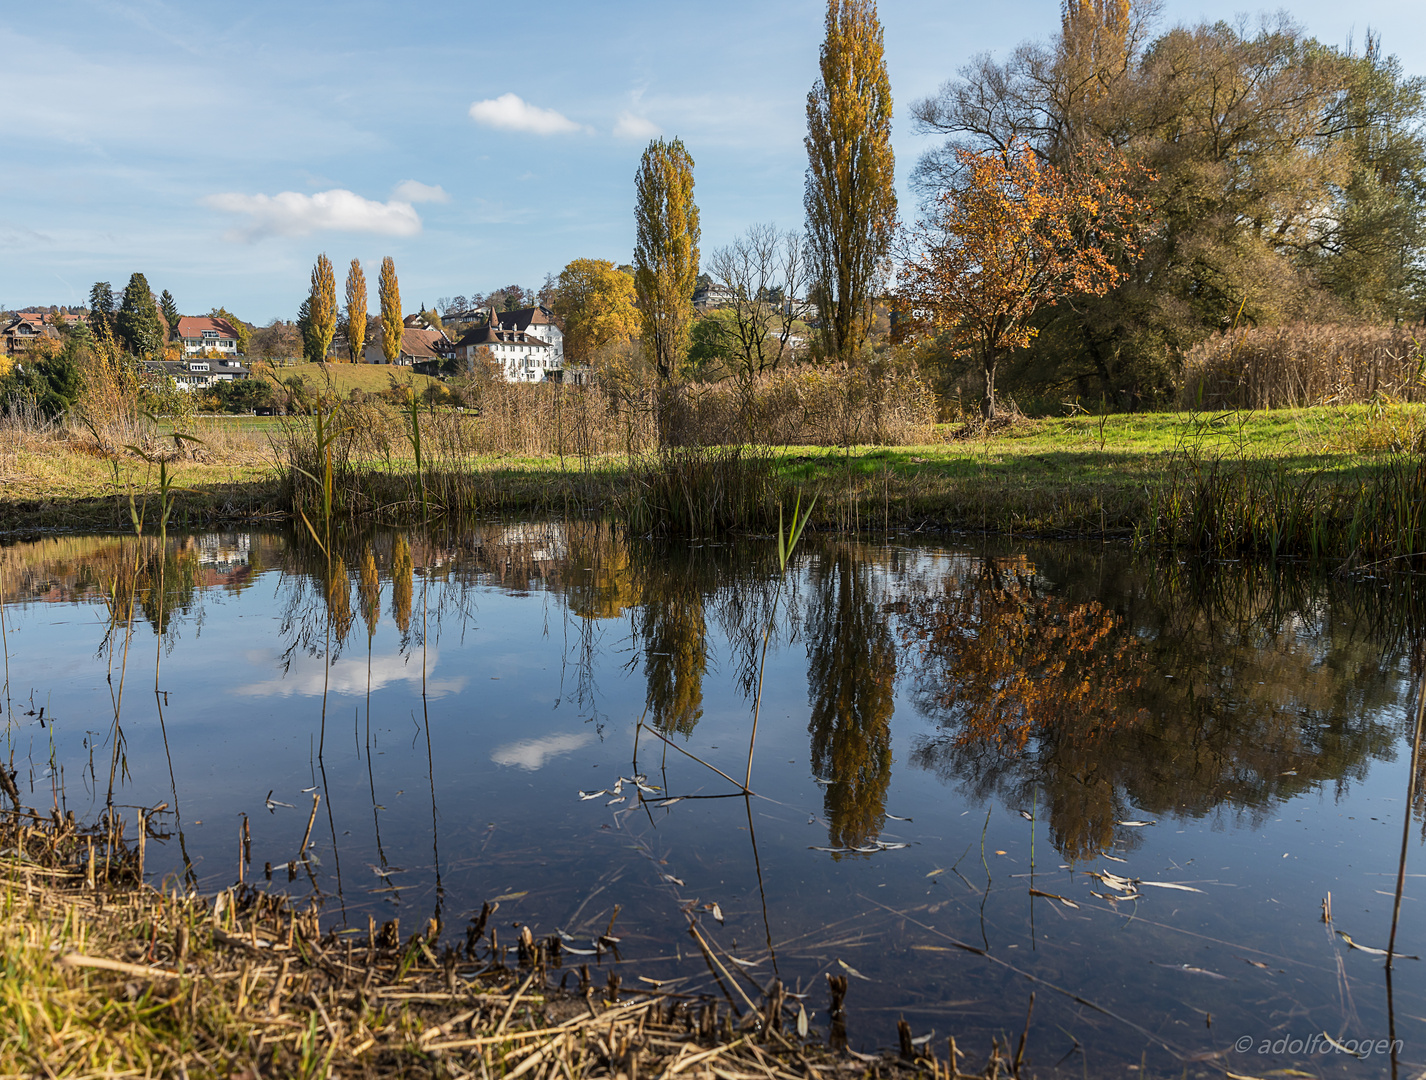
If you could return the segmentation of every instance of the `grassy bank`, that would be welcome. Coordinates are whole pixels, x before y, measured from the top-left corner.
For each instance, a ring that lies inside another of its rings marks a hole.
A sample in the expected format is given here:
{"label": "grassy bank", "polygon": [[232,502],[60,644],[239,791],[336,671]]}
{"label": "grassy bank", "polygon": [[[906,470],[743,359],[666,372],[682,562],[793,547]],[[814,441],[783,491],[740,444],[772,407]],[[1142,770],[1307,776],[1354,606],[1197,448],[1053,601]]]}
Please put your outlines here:
{"label": "grassy bank", "polygon": [[[209,899],[144,884],[145,838],[164,834],[161,808],[140,819],[125,843],[123,816],[106,817],[99,827],[83,828],[68,818],[18,808],[0,819],[0,1075],[64,1077],[135,1075],[188,1077],[530,1077],[535,1080],[684,1075],[725,1080],[824,1078],[847,1068],[866,1076],[952,1075],[933,1048],[913,1046],[903,1023],[900,1054],[862,1055],[829,1049],[816,1038],[816,1007],[784,992],[780,983],[723,986],[724,995],[673,992],[614,963],[596,977],[572,956],[562,957],[559,936],[536,940],[527,928],[506,933],[502,947],[489,904],[456,942],[433,920],[406,936],[396,921],[351,932],[325,928],[316,910],[299,910],[283,896],[240,884]],[[1019,1074],[1019,1058],[997,1047],[986,1072]],[[729,964],[699,935],[713,978],[722,978]],[[836,1002],[847,992],[844,976],[830,985]]]}
{"label": "grassy bank", "polygon": [[[1417,469],[1422,407],[1395,405],[1204,414],[1166,413],[1024,420],[990,432],[939,428],[934,444],[896,447],[785,447],[749,454],[767,474],[763,518],[746,508],[748,492],[739,488],[740,513],[749,529],[765,529],[778,497],[794,487],[818,492],[815,527],[844,529],[935,528],[1056,536],[1129,536],[1217,553],[1317,554],[1392,557],[1421,547],[1421,524],[1411,503],[1426,482]],[[495,454],[468,449],[474,417],[429,413],[422,416],[423,451],[420,469],[398,413],[378,449],[353,437],[335,449],[334,504],[339,517],[406,524],[426,513],[583,514],[635,508],[649,521],[669,509],[648,493],[650,471],[670,467],[658,456],[617,454],[575,456]],[[194,452],[168,456],[176,488],[173,521],[181,525],[284,518],[299,504],[314,512],[327,456],[307,421],[274,431],[256,431],[241,421],[200,420]],[[130,505],[153,508],[157,466],[132,455],[114,459],[92,451],[80,436],[52,434],[11,438],[0,452],[0,529],[131,527]],[[691,500],[719,498],[689,477]]]}

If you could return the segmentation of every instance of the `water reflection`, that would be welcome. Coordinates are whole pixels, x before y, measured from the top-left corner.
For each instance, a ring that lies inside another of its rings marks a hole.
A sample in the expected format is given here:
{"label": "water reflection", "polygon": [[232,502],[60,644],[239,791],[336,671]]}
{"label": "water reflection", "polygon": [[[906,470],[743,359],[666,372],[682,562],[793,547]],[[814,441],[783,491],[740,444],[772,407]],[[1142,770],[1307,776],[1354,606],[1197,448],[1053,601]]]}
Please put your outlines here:
{"label": "water reflection", "polygon": [[[111,762],[115,786],[193,816],[170,866],[207,889],[229,885],[238,815],[251,817],[256,866],[285,866],[319,793],[329,828],[305,869],[336,916],[362,930],[367,914],[479,912],[482,901],[505,897],[501,914],[542,931],[608,927],[614,903],[651,976],[686,977],[668,934],[685,932],[686,912],[742,943],[741,960],[820,987],[843,960],[865,975],[851,1008],[909,1011],[919,1031],[1024,1022],[1003,1012],[1021,969],[1132,1016],[1138,1032],[1248,1005],[1246,982],[1277,976],[1240,958],[1298,966],[1290,988],[1252,984],[1267,1025],[1270,1013],[1328,1015],[1343,999],[1316,906],[1326,890],[1357,941],[1386,941],[1374,922],[1382,879],[1339,866],[1371,852],[1398,793],[1401,704],[1415,671],[1406,649],[1418,625],[1412,590],[1226,566],[1136,566],[1120,555],[1050,546],[970,551],[941,544],[807,543],[773,608],[777,562],[766,540],[663,548],[597,523],[451,525],[425,534],[338,534],[329,554],[308,539],[237,534],[155,539],[69,538],[0,549],[6,609],[19,608],[22,677],[56,690],[56,767],[101,750],[90,776],[97,803]],[[1210,854],[1219,881],[1194,880],[1171,906],[1117,913],[1044,854],[1045,827],[1055,851],[1076,869],[1103,851],[1149,880]],[[622,787],[640,711],[676,745],[742,777],[765,632],[770,630],[755,789],[763,797],[719,799],[727,783],[680,754],[647,782],[663,790]],[[123,702],[135,626],[157,630],[158,715]],[[71,718],[114,709],[115,728],[65,739]],[[1375,1021],[1364,975],[1344,964],[1364,1023]],[[1416,1013],[1426,1015],[1426,993],[1413,971],[1397,973]],[[83,653],[63,669],[36,665],[37,649]],[[1043,1023],[1085,1034],[1068,1004]],[[1016,963],[952,953],[947,936]],[[1259,842],[1294,858],[1263,867]],[[1235,943],[1236,953],[1208,958],[1192,951]],[[58,614],[67,600],[99,617]]]}
{"label": "water reflection", "polygon": [[878,837],[883,818],[892,765],[890,720],[893,712],[897,657],[893,635],[880,608],[884,601],[876,568],[853,545],[839,544],[820,551],[811,570],[810,590],[813,596],[806,618],[812,771],[825,788],[824,807],[828,822],[828,843],[835,848],[859,848]]}

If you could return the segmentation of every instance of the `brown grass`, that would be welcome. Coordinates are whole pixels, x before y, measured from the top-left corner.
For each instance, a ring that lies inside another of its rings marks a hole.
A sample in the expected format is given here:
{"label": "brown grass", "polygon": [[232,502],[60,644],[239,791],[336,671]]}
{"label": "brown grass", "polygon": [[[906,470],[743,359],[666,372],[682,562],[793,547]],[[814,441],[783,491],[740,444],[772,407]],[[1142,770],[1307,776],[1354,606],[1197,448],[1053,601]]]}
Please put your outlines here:
{"label": "brown grass", "polygon": [[[586,965],[562,970],[559,938],[515,937],[515,948],[497,946],[489,905],[459,943],[444,941],[436,919],[405,936],[396,920],[355,933],[322,930],[316,910],[299,910],[284,897],[241,884],[210,899],[143,885],[146,838],[163,836],[167,817],[159,807],[143,817],[127,843],[122,815],[109,815],[89,829],[66,817],[19,809],[0,814],[0,1074],[59,1078],[134,1075],[197,1077],[528,1077],[539,1080],[685,1075],[697,1079],[825,1078],[824,1071],[874,1062],[879,1075],[926,1074],[937,1080],[948,1069],[931,1051],[907,1049],[906,1056],[849,1060],[795,1034],[799,1005],[775,981],[760,1004],[725,1005],[719,998],[654,990],[610,969],[599,987]],[[0,784],[13,801],[14,783],[5,772]]]}
{"label": "brown grass", "polygon": [[1295,325],[1269,328],[1252,328],[1221,335],[1198,345],[1187,354],[1180,405],[1185,408],[1219,409],[1236,408],[1260,409],[1365,403],[1383,399],[1406,401],[1426,401],[1421,333],[1408,327]]}

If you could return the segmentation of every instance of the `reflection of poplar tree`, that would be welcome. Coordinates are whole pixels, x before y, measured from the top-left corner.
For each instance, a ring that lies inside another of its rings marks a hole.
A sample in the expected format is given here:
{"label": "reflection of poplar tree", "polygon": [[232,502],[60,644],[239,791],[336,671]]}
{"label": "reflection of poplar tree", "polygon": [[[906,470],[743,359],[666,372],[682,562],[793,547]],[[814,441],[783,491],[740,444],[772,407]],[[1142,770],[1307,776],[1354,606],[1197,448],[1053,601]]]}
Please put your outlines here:
{"label": "reflection of poplar tree", "polygon": [[380,583],[374,553],[369,544],[364,551],[359,580],[359,593],[362,618],[367,630],[369,642],[374,635],[379,616],[380,604]]}
{"label": "reflection of poplar tree", "polygon": [[413,564],[409,544],[404,536],[398,536],[393,544],[392,571],[392,615],[404,639],[408,632],[410,622],[413,594]]}
{"label": "reflection of poplar tree", "polygon": [[326,587],[326,599],[333,630],[339,646],[344,644],[355,618],[351,605],[350,580],[342,559],[338,554],[330,560],[328,565]]}
{"label": "reflection of poplar tree", "polygon": [[813,773],[828,784],[824,798],[829,824],[829,842],[835,846],[859,847],[878,836],[892,765],[889,721],[894,708],[895,643],[873,600],[865,568],[855,563],[851,552],[843,548],[836,553],[830,573],[817,586],[808,621],[811,758]]}
{"label": "reflection of poplar tree", "polygon": [[646,700],[654,726],[664,731],[690,735],[702,715],[702,680],[707,668],[706,624],[702,592],[697,583],[678,573],[668,573],[648,585],[642,612],[641,633],[645,657],[645,672],[648,682]]}

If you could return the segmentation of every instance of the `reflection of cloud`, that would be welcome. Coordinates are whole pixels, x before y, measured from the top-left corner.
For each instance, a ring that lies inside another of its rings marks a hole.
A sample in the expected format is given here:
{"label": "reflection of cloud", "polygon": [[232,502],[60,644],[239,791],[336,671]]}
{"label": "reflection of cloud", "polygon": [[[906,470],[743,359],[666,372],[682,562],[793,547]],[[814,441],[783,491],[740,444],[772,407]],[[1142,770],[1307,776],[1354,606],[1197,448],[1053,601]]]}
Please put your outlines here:
{"label": "reflection of cloud", "polygon": [[[325,681],[331,694],[358,696],[366,694],[368,669],[366,656],[338,659],[331,667],[329,677],[324,671],[322,658],[303,655],[294,657],[287,673],[239,687],[236,692],[242,696],[259,697],[322,696]],[[373,692],[403,680],[419,691],[422,673],[419,661],[413,662],[399,654],[372,655],[370,663],[370,685]],[[437,698],[461,691],[468,681],[464,676],[441,679],[431,678],[439,661],[439,650],[433,647],[427,653],[427,696]],[[249,653],[247,659],[256,666],[266,667],[278,661],[274,653]]]}
{"label": "reflection of cloud", "polygon": [[288,191],[272,196],[261,194],[222,193],[209,196],[200,201],[213,209],[247,217],[248,225],[230,232],[229,239],[251,241],[272,236],[305,236],[317,231],[341,231],[366,232],[392,236],[409,236],[421,232],[421,221],[410,202],[394,198],[386,203],[370,200],[344,189],[334,189],[309,195]]}
{"label": "reflection of cloud", "polygon": [[505,744],[492,751],[491,760],[498,765],[515,766],[532,771],[540,769],[549,758],[572,752],[588,744],[594,738],[587,731],[573,734],[557,734]]}
{"label": "reflection of cloud", "polygon": [[469,116],[480,125],[505,130],[524,131],[542,135],[563,134],[581,131],[582,127],[555,110],[545,109],[526,102],[513,93],[508,92],[496,98],[473,102],[469,108]]}

